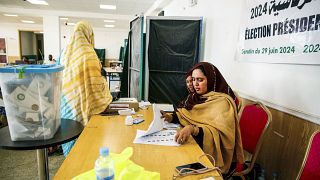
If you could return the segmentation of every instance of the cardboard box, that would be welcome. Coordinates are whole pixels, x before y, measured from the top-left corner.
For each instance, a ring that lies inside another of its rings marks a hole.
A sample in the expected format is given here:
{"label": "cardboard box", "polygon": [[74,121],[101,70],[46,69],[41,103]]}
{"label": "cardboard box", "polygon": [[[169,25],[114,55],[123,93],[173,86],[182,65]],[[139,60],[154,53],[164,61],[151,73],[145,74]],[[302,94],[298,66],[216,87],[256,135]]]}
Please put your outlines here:
{"label": "cardboard box", "polygon": [[114,101],[109,105],[108,109],[113,110],[129,109],[134,108],[135,111],[138,111],[139,109],[139,104],[136,98],[119,98],[118,100]]}

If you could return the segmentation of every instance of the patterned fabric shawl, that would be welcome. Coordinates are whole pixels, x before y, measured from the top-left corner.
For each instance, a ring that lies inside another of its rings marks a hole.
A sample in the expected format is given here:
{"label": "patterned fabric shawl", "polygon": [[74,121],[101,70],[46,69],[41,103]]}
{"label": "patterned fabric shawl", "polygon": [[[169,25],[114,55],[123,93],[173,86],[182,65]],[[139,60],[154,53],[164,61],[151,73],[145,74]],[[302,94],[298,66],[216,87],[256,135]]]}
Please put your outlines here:
{"label": "patterned fabric shawl", "polygon": [[232,162],[237,162],[242,164],[244,162],[244,158],[241,138],[239,125],[238,122],[238,117],[234,101],[230,96],[224,93],[215,92],[211,91],[201,97],[207,100],[203,103],[194,105],[192,109],[188,110],[184,108],[177,108],[177,115],[181,124],[184,126],[192,124],[202,128],[204,133],[203,142],[203,150],[204,152],[213,156],[215,160],[215,165],[221,169],[223,173],[227,173],[229,169]]}
{"label": "patterned fabric shawl", "polygon": [[62,88],[63,100],[68,105],[64,110],[62,107],[62,113],[68,114],[71,119],[79,121],[84,125],[86,125],[91,115],[98,114],[105,110],[107,106],[111,103],[112,99],[106,80],[101,74],[101,64],[94,50],[94,36],[93,31],[89,23],[80,21],[76,24],[73,35],[69,44],[66,49],[64,56],[63,64],[65,68],[63,72],[63,84]]}

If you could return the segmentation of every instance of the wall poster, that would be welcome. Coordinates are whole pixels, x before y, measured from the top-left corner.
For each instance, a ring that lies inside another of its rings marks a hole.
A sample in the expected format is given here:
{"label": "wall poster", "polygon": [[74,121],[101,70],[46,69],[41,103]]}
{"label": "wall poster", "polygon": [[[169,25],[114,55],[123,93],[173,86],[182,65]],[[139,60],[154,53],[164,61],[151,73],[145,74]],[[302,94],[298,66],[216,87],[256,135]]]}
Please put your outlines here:
{"label": "wall poster", "polygon": [[6,43],[6,39],[4,38],[0,38],[0,63],[7,63],[7,52]]}
{"label": "wall poster", "polygon": [[247,0],[241,21],[239,36],[239,42],[237,52],[237,60],[241,61],[252,62],[277,63],[310,64],[320,64],[320,0]]}

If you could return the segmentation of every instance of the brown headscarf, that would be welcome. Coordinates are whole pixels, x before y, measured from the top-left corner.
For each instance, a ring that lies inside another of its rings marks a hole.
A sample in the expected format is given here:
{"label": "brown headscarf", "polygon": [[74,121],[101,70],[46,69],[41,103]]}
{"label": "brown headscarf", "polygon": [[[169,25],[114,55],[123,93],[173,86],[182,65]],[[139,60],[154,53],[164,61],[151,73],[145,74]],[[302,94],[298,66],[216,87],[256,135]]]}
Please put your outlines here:
{"label": "brown headscarf", "polygon": [[[212,91],[216,92],[220,92],[228,95],[235,101],[236,97],[233,91],[224,78],[220,72],[215,66],[208,62],[201,62],[194,65],[194,66],[187,74],[187,76],[191,74],[192,74],[193,70],[197,69],[201,69],[201,70],[207,78],[207,88],[208,92]],[[197,94],[195,91],[193,94],[189,94],[187,98],[184,102],[179,104],[178,108],[185,108],[188,110],[192,109],[192,107],[196,104],[200,104],[204,102],[205,102],[206,98]]]}
{"label": "brown headscarf", "polygon": [[[190,76],[192,76],[192,71],[188,71],[186,74],[185,79],[186,79]],[[189,87],[187,87],[187,90],[190,95],[191,92],[191,90],[190,92]]]}

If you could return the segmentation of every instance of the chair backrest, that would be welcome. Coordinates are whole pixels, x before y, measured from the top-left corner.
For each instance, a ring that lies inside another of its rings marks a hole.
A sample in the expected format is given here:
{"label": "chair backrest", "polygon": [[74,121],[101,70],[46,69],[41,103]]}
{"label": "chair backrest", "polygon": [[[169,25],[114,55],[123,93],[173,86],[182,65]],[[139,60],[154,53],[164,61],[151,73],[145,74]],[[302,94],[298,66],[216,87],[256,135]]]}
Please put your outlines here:
{"label": "chair backrest", "polygon": [[302,165],[298,175],[297,179],[304,180],[311,180],[320,179],[320,132],[319,130],[315,132],[314,132],[310,139],[310,141],[306,151],[306,154]]}
{"label": "chair backrest", "polygon": [[272,118],[270,112],[266,106],[259,102],[255,102],[257,103],[245,105],[241,110],[240,113],[240,119],[239,123],[240,127],[243,149],[249,153],[252,154],[250,161],[251,161],[250,166],[248,169],[249,172],[251,170],[254,164],[261,146],[262,142],[264,138],[264,134],[270,123]]}

